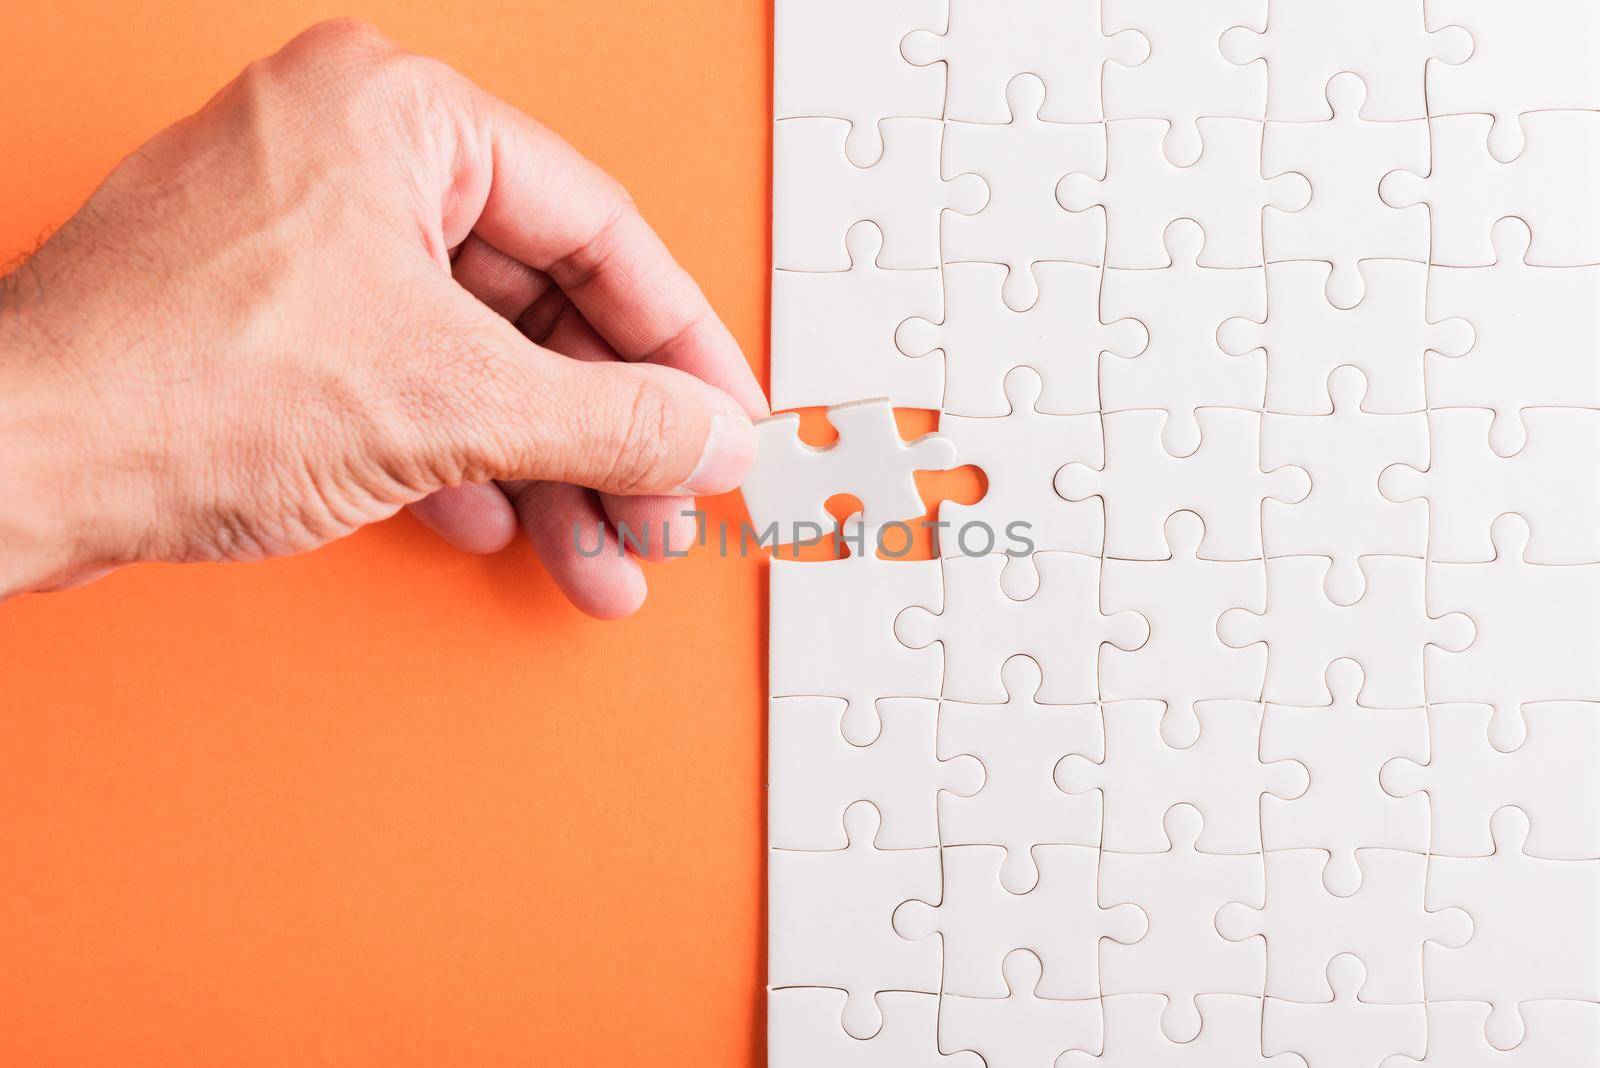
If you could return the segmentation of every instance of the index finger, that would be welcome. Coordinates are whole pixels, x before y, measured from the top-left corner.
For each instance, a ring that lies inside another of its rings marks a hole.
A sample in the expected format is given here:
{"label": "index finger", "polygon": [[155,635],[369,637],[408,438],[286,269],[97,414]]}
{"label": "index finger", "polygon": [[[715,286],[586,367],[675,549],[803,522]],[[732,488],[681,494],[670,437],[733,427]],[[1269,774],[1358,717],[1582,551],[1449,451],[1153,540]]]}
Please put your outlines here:
{"label": "index finger", "polygon": [[483,205],[474,228],[486,241],[533,268],[547,272],[623,360],[658,362],[689,373],[729,393],[756,419],[768,414],[768,405],[740,349],[693,279],[675,260],[620,184],[553,132],[514,109],[474,88],[478,101],[480,166],[487,164],[490,173]]}

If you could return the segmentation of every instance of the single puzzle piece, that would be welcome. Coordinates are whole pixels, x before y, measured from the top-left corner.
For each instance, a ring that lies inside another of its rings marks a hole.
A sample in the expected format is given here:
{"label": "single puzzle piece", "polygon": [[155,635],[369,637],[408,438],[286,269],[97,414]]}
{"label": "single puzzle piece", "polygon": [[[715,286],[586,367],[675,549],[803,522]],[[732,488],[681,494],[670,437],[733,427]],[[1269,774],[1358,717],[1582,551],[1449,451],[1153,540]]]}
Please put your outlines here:
{"label": "single puzzle piece", "polygon": [[[1524,447],[1523,409],[1540,406],[1600,408],[1600,363],[1594,356],[1595,339],[1600,337],[1600,267],[1543,268],[1525,263],[1532,235],[1520,219],[1501,219],[1492,229],[1495,263],[1490,267],[1434,268],[1429,275],[1428,319],[1435,320],[1457,315],[1471,318],[1476,337],[1470,349],[1462,354],[1428,355],[1426,369],[1429,407],[1477,407],[1495,411],[1488,442],[1497,454],[1507,456]],[[1591,513],[1585,529],[1597,529]]]}
{"label": "single puzzle piece", "polygon": [[943,395],[944,371],[942,359],[909,359],[896,347],[895,332],[908,311],[933,318],[941,312],[942,277],[939,270],[885,270],[875,262],[883,241],[881,232],[874,223],[859,222],[845,236],[852,265],[849,270],[820,272],[774,271],[772,287],[772,404],[778,410],[823,405],[842,397],[886,396],[895,407],[938,409]]}
{"label": "single puzzle piece", "polygon": [[938,753],[943,761],[969,753],[982,763],[985,777],[981,790],[964,797],[949,792],[939,799],[937,828],[943,845],[999,845],[1006,850],[999,876],[1002,886],[1013,894],[1027,893],[1039,880],[1032,852],[1035,847],[1056,844],[1098,846],[1101,839],[1101,806],[1098,794],[1067,795],[1054,784],[1054,768],[1060,757],[1072,751],[1103,759],[1104,738],[1099,707],[1093,704],[1061,706],[1041,704],[1035,699],[1042,679],[1037,662],[1019,655],[1005,662],[1001,676],[1009,697],[1003,705],[945,702],[939,710]]}
{"label": "single puzzle piece", "polygon": [[1222,323],[1217,340],[1223,352],[1239,355],[1264,347],[1267,353],[1266,409],[1275,413],[1305,415],[1327,414],[1333,410],[1326,386],[1331,372],[1348,364],[1361,370],[1369,383],[1363,409],[1386,414],[1421,411],[1425,406],[1423,355],[1430,350],[1455,355],[1469,350],[1473,330],[1464,318],[1431,323],[1423,313],[1429,270],[1425,264],[1388,260],[1367,260],[1358,267],[1366,282],[1366,297],[1352,309],[1341,309],[1328,302],[1325,283],[1330,275],[1330,265],[1320,262],[1280,262],[1267,265],[1267,316],[1261,323],[1238,317]]}
{"label": "single puzzle piece", "polygon": [[1236,607],[1264,611],[1266,600],[1265,573],[1260,561],[1212,561],[1198,555],[1205,529],[1194,512],[1174,512],[1164,527],[1170,555],[1163,561],[1104,560],[1102,567],[1101,598],[1107,611],[1134,610],[1150,621],[1150,639],[1137,650],[1129,652],[1112,647],[1102,649],[1100,667],[1102,700],[1158,699],[1165,707],[1160,734],[1167,743],[1180,748],[1193,744],[1200,732],[1195,710],[1198,701],[1216,699],[1257,700],[1264,682],[1268,650],[1261,648],[1232,649],[1217,637],[1216,620],[1224,611]]}
{"label": "single puzzle piece", "polygon": [[972,215],[946,214],[942,228],[942,254],[944,261],[1000,262],[1009,268],[1002,292],[1005,304],[1014,311],[1025,311],[1036,303],[1040,295],[1034,272],[1038,261],[1063,261],[1099,265],[1106,245],[1104,216],[1093,213],[1067,213],[1055,199],[1055,186],[1066,173],[1077,171],[1104,173],[1106,141],[1099,125],[1044,122],[1039,116],[1044,101],[1044,85],[1035,75],[1027,74],[1014,78],[1006,90],[1011,112],[1007,123],[949,123],[946,128],[943,151],[943,170],[951,176],[976,172],[988,186],[989,198],[982,211]]}
{"label": "single puzzle piece", "polygon": [[1363,410],[1361,400],[1368,393],[1366,379],[1358,368],[1346,366],[1335,369],[1327,380],[1334,413],[1316,416],[1269,414],[1264,415],[1261,452],[1263,467],[1297,466],[1310,472],[1311,493],[1293,507],[1269,500],[1262,505],[1262,527],[1265,552],[1268,557],[1310,555],[1331,559],[1324,593],[1336,604],[1348,605],[1362,597],[1364,580],[1358,561],[1363,556],[1381,555],[1423,558],[1427,551],[1428,513],[1422,502],[1396,503],[1379,492],[1380,475],[1393,463],[1424,464],[1428,451],[1428,423],[1424,413],[1378,414]]}
{"label": "single puzzle piece", "polygon": [[884,991],[939,992],[940,958],[936,943],[908,941],[896,934],[891,922],[893,911],[905,899],[935,894],[940,884],[940,850],[881,850],[873,843],[880,821],[871,802],[857,802],[847,809],[843,818],[850,845],[846,849],[827,851],[769,850],[768,859],[770,909],[784,921],[769,926],[768,980],[771,987],[820,986],[844,990],[847,995],[841,1020],[843,1030],[856,1039],[871,1038],[883,1025],[874,996]]}
{"label": "single puzzle piece", "polygon": [[1102,352],[1132,356],[1144,347],[1148,336],[1142,324],[1131,317],[1103,323],[1099,309],[1101,270],[1074,263],[1039,263],[1033,269],[1040,291],[1039,300],[1025,312],[1012,311],[1002,300],[1002,288],[1009,271],[1001,264],[956,262],[945,266],[945,310],[942,324],[920,317],[909,318],[897,328],[896,343],[906,355],[919,359],[936,350],[944,352],[945,380],[943,412],[965,416],[1003,416],[1010,410],[1002,384],[1010,372],[1021,365],[1031,367],[1044,381],[1037,409],[1052,414],[1090,414],[1100,409],[1097,375]]}
{"label": "single puzzle piece", "polygon": [[1262,797],[1262,842],[1266,851],[1307,848],[1325,851],[1328,859],[1321,881],[1329,893],[1344,898],[1360,889],[1362,874],[1355,855],[1358,849],[1370,847],[1425,853],[1429,851],[1429,807],[1426,798],[1393,796],[1380,786],[1380,772],[1391,758],[1424,758],[1428,751],[1428,721],[1423,708],[1365,708],[1357,703],[1364,676],[1358,663],[1344,658],[1330,665],[1326,678],[1333,701],[1317,708],[1268,705],[1262,726],[1260,752],[1262,761],[1297,760],[1309,770],[1309,787],[1297,798]]}
{"label": "single puzzle piece", "polygon": [[775,118],[836,117],[851,122],[845,145],[848,160],[865,167],[881,154],[879,122],[890,117],[942,118],[944,103],[944,77],[940,68],[912,66],[901,55],[900,44],[910,27],[938,28],[945,20],[945,0],[911,0],[889,4],[862,4],[855,0],[775,0],[773,91]]}
{"label": "single puzzle piece", "polygon": [[1489,265],[1496,259],[1490,230],[1502,217],[1520,216],[1533,234],[1527,261],[1546,266],[1577,266],[1600,262],[1600,199],[1591,195],[1600,181],[1600,112],[1530,112],[1520,117],[1526,143],[1520,156],[1500,163],[1488,150],[1491,115],[1451,115],[1430,119],[1431,171],[1427,177],[1403,169],[1385,176],[1379,188],[1383,202],[1399,209],[1426,202],[1430,210],[1432,264],[1464,267]]}
{"label": "single puzzle piece", "polygon": [[1511,6],[1498,0],[1426,0],[1430,22],[1457,24],[1470,34],[1473,44],[1470,58],[1456,67],[1430,63],[1427,75],[1427,94],[1433,114],[1489,114],[1494,120],[1488,146],[1497,160],[1511,160],[1523,150],[1523,140],[1518,121],[1525,113],[1557,109],[1600,110],[1600,69],[1595,62],[1595,42],[1600,39],[1600,12],[1586,0],[1525,0]]}
{"label": "single puzzle piece", "polygon": [[1368,92],[1358,76],[1348,73],[1336,75],[1327,85],[1327,97],[1334,117],[1321,123],[1268,123],[1264,141],[1263,173],[1300,173],[1310,181],[1313,195],[1307,208],[1290,214],[1268,210],[1264,221],[1266,261],[1314,260],[1332,263],[1325,296],[1332,306],[1347,310],[1359,305],[1365,294],[1365,284],[1358,264],[1367,259],[1395,259],[1427,263],[1429,247],[1428,213],[1421,205],[1398,211],[1385,204],[1378,195],[1379,183],[1388,172],[1399,169],[1422,172],[1429,161],[1428,127],[1420,115],[1411,122],[1374,122],[1360,117],[1361,105]]}
{"label": "single puzzle piece", "polygon": [[1107,66],[1104,75],[1104,105],[1107,119],[1156,118],[1171,124],[1164,145],[1165,158],[1178,167],[1189,165],[1202,155],[1203,132],[1196,120],[1217,116],[1257,120],[1264,119],[1268,89],[1268,72],[1265,63],[1243,68],[1224,59],[1219,40],[1229,28],[1242,24],[1265,29],[1268,22],[1268,0],[1211,0],[1205,4],[1187,0],[1103,0],[1105,27],[1110,32],[1137,30],[1150,40],[1149,58],[1137,66]]}
{"label": "single puzzle piece", "polygon": [[998,879],[1006,851],[998,846],[955,846],[942,849],[944,871],[943,894],[936,906],[932,897],[907,899],[893,913],[894,930],[911,944],[940,948],[929,936],[939,932],[943,938],[944,993],[973,997],[1005,997],[1008,991],[1001,964],[1012,949],[1032,949],[1044,966],[1036,993],[1045,998],[1074,999],[1099,997],[1097,944],[1104,938],[1126,943],[1143,937],[1147,924],[1142,910],[1130,903],[1101,908],[1096,894],[1099,851],[1091,846],[1047,845],[1034,850],[1039,870],[1038,886],[1024,895],[1011,894]]}
{"label": "single puzzle piece", "polygon": [[1381,787],[1391,795],[1421,802],[1424,790],[1432,824],[1429,852],[1439,856],[1466,858],[1488,856],[1494,849],[1490,819],[1501,806],[1515,806],[1528,816],[1531,828],[1525,847],[1528,855],[1544,859],[1573,860],[1600,858],[1600,705],[1576,702],[1550,702],[1525,705],[1526,738],[1520,746],[1506,753],[1494,747],[1489,740],[1490,706],[1435,704],[1428,710],[1430,747],[1421,755],[1397,752],[1381,769]]}
{"label": "single puzzle piece", "polygon": [[1105,709],[1105,759],[1097,763],[1082,755],[1066,755],[1056,767],[1056,784],[1069,795],[1097,789],[1103,794],[1103,849],[1121,853],[1156,853],[1171,847],[1163,820],[1171,806],[1186,802],[1196,805],[1206,820],[1198,847],[1206,853],[1240,854],[1260,852],[1259,808],[1263,794],[1295,798],[1307,788],[1306,768],[1293,760],[1264,764],[1257,759],[1262,707],[1254,702],[1207,701],[1195,712],[1200,724],[1198,740],[1185,748],[1174,748],[1161,739],[1160,724],[1163,708],[1153,700],[1110,703]]}
{"label": "single puzzle piece", "polygon": [[1148,53],[1148,40],[1140,33],[1127,31],[1108,36],[1101,32],[1099,3],[1095,0],[951,0],[948,31],[943,34],[921,29],[907,34],[900,49],[909,63],[927,66],[943,61],[948,68],[945,119],[967,122],[1007,122],[1006,86],[1018,72],[1031,72],[1046,85],[1046,100],[1039,117],[1056,123],[1095,123],[1104,118],[1101,93],[1102,67],[1142,63]]}
{"label": "single puzzle piece", "polygon": [[940,216],[946,210],[969,215],[983,207],[986,195],[982,179],[966,175],[946,183],[940,176],[939,155],[945,125],[937,119],[887,118],[880,123],[883,153],[868,166],[856,166],[844,153],[851,122],[835,118],[780,119],[774,123],[773,266],[779,270],[844,271],[852,266],[844,237],[853,224],[864,220],[876,223],[884,235],[878,265],[893,270],[939,267]]}
{"label": "single puzzle piece", "polygon": [[1057,474],[1054,487],[1065,500],[1078,501],[1097,495],[1103,499],[1106,524],[1106,556],[1123,559],[1160,560],[1169,556],[1164,530],[1167,518],[1176,511],[1191,510],[1200,516],[1206,528],[1199,554],[1211,560],[1259,559],[1262,555],[1259,515],[1264,498],[1292,502],[1306,498],[1311,483],[1304,469],[1281,468],[1268,472],[1261,467],[1259,451],[1261,417],[1259,413],[1228,409],[1203,409],[1196,414],[1201,428],[1201,445],[1187,456],[1173,456],[1161,446],[1166,413],[1159,410],[1123,411],[1103,417],[1105,447],[1103,467],[1098,470],[1082,462],[1067,463]]}
{"label": "single puzzle piece", "polygon": [[1044,970],[1037,954],[1020,948],[1009,953],[1001,965],[1009,993],[1004,997],[945,996],[939,1023],[940,1046],[944,1049],[973,1051],[982,1058],[984,1068],[1039,1068],[1052,1065],[1058,1055],[1069,1050],[1099,1051],[1103,1044],[1101,1003],[1096,999],[1061,1000],[1042,997],[1037,992]]}
{"label": "single puzzle piece", "polygon": [[1176,1042],[1164,1037],[1160,1023],[1167,1000],[1159,994],[1123,994],[1103,998],[1105,1048],[1099,1057],[1072,1051],[1056,1061],[1057,1068],[1306,1068],[1303,1058],[1290,1053],[1266,1058],[1261,1051],[1262,998],[1226,994],[1201,994],[1196,999],[1204,1023],[1198,1036],[1188,1042]]}
{"label": "single puzzle piece", "polygon": [[1388,1057],[1400,1055],[1422,1056],[1428,1041],[1428,1025],[1424,1004],[1378,1004],[1361,998],[1367,971],[1358,956],[1342,953],[1330,961],[1325,974],[1333,996],[1318,1003],[1305,1004],[1269,997],[1265,1003],[1261,1048],[1268,1053],[1294,1052],[1302,1056],[1310,1068],[1377,1067]]}
{"label": "single puzzle piece", "polygon": [[1424,947],[1423,963],[1430,1001],[1487,1001],[1492,1007],[1484,1028],[1487,1041],[1497,1049],[1509,1050],[1523,1040],[1524,1028],[1518,1002],[1549,998],[1600,1002],[1600,924],[1600,860],[1547,860],[1530,857],[1522,849],[1528,834],[1528,818],[1520,809],[1509,807],[1495,812],[1491,825],[1495,848],[1491,856],[1473,859],[1432,857],[1428,877],[1428,902],[1447,901],[1464,906],[1472,915],[1473,937],[1462,949],[1443,954],[1435,947]]}
{"label": "single puzzle piece", "polygon": [[[1103,518],[1098,500],[1067,502],[1054,492],[1053,479],[1060,455],[1098,455],[1101,443],[1100,415],[1050,415],[1036,409],[1043,387],[1037,373],[1026,367],[1012,370],[1004,383],[1012,413],[1003,417],[970,417],[945,414],[940,417],[939,434],[952,442],[964,463],[979,466],[988,478],[984,497],[971,506],[946,500],[939,508],[941,554],[948,556],[990,552],[1017,523],[1027,524],[1026,533],[1038,551],[1066,551],[1098,556],[1103,548]],[[1023,558],[1013,558],[1009,568],[1018,566]]]}
{"label": "single puzzle piece", "polygon": [[1100,303],[1103,315],[1140,315],[1149,332],[1149,344],[1137,352],[1108,353],[1100,359],[1100,407],[1105,411],[1159,408],[1167,412],[1162,445],[1175,456],[1191,453],[1201,442],[1196,412],[1209,406],[1261,410],[1266,382],[1266,360],[1260,353],[1225,354],[1216,343],[1219,324],[1231,316],[1266,319],[1264,272],[1259,268],[1223,269],[1198,266],[1198,259],[1206,237],[1195,222],[1186,219],[1174,221],[1164,233],[1171,266],[1156,270],[1106,270]]}
{"label": "single puzzle piece", "polygon": [[1538,564],[1574,564],[1600,561],[1600,489],[1592,478],[1576,477],[1575,466],[1600,456],[1600,411],[1576,408],[1532,408],[1521,413],[1527,436],[1520,452],[1501,457],[1491,448],[1494,414],[1487,409],[1457,408],[1429,411],[1431,453],[1426,466],[1397,464],[1383,472],[1377,485],[1384,496],[1393,501],[1426,500],[1430,518],[1429,559],[1442,563],[1480,563],[1496,559],[1490,535],[1493,523],[1508,511],[1522,516],[1531,526],[1526,558]]}
{"label": "single puzzle piece", "polygon": [[880,1030],[866,1039],[858,1039],[844,1031],[839,1022],[846,998],[845,991],[815,987],[768,990],[767,1000],[767,1068],[881,1068],[884,1064],[903,1068],[991,1068],[970,1052],[942,1054],[936,1039],[940,1005],[938,995],[890,990],[875,995],[883,1020]]}
{"label": "single puzzle piece", "polygon": [[1142,940],[1125,945],[1105,941],[1100,948],[1101,985],[1105,994],[1161,992],[1168,1001],[1160,1023],[1163,1034],[1174,1042],[1193,1041],[1202,1029],[1199,994],[1259,994],[1265,970],[1265,948],[1258,944],[1230,942],[1219,937],[1214,924],[1216,910],[1229,901],[1264,901],[1264,874],[1260,855],[1217,855],[1197,849],[1204,821],[1199,809],[1183,803],[1168,810],[1163,821],[1170,847],[1166,852],[1137,854],[1106,852],[1102,855],[1100,893],[1104,901],[1137,903],[1147,916],[1149,928]]}
{"label": "single puzzle piece", "polygon": [[1120,648],[1136,648],[1149,637],[1148,622],[1136,612],[1101,613],[1099,606],[1099,559],[1070,553],[1049,552],[1034,555],[1040,584],[1035,595],[1022,601],[1007,596],[1000,583],[1007,556],[950,557],[943,560],[944,592],[942,610],[936,615],[926,603],[905,609],[895,621],[894,635],[911,649],[923,649],[938,641],[943,647],[944,670],[943,695],[949,699],[971,702],[1000,703],[1007,697],[1001,666],[1015,654],[1031,656],[1044,672],[1037,699],[1046,704],[1079,704],[1098,700],[1097,658],[1100,645],[1107,642]]}
{"label": "single puzzle piece", "polygon": [[1168,125],[1160,119],[1127,119],[1107,122],[1107,163],[1104,178],[1082,173],[1067,174],[1057,189],[1058,201],[1069,211],[1084,211],[1097,206],[1105,208],[1107,229],[1106,266],[1118,268],[1150,269],[1168,266],[1163,234],[1171,221],[1188,217],[1200,225],[1206,236],[1199,264],[1210,267],[1245,267],[1262,265],[1262,212],[1267,205],[1291,212],[1306,207],[1312,192],[1304,176],[1285,174],[1268,179],[1261,176],[1262,123],[1244,119],[1200,118],[1199,127],[1205,148],[1195,162],[1185,167],[1173,166],[1163,155],[1162,140]]}
{"label": "single puzzle piece", "polygon": [[937,435],[926,435],[908,443],[900,437],[888,398],[877,398],[831,406],[826,416],[838,433],[837,442],[818,449],[799,438],[799,415],[789,412],[757,422],[758,455],[741,489],[754,528],[763,534],[773,529],[776,545],[819,539],[834,526],[824,503],[832,496],[851,493],[861,501],[863,520],[870,530],[923,515],[925,508],[912,473],[917,470],[946,470],[956,465],[955,446]]}
{"label": "single puzzle piece", "polygon": [[1476,637],[1461,655],[1445,657],[1431,650],[1424,661],[1429,701],[1488,703],[1495,709],[1489,740],[1498,748],[1509,749],[1522,743],[1521,707],[1524,702],[1600,698],[1600,598],[1600,564],[1552,566],[1527,563],[1525,555],[1530,530],[1524,517],[1508,514],[1496,519],[1491,532],[1496,554],[1487,564],[1428,564],[1428,610],[1465,611],[1476,621]]}
{"label": "single puzzle piece", "polygon": [[770,700],[768,822],[769,843],[773,849],[830,850],[847,848],[842,814],[854,801],[871,801],[882,819],[875,843],[882,849],[936,848],[940,843],[936,803],[944,791],[965,797],[975,794],[985,782],[983,765],[971,756],[936,757],[938,702],[913,698],[881,699],[876,704],[882,730],[868,745],[854,745],[844,737],[842,725],[848,702],[831,697],[789,697]]}
{"label": "single puzzle piece", "polygon": [[[1266,996],[1300,1002],[1328,1001],[1334,994],[1325,977],[1330,960],[1347,951],[1358,957],[1367,969],[1365,1001],[1382,1004],[1420,1003],[1423,999],[1423,950],[1435,951],[1446,968],[1474,932],[1473,919],[1451,896],[1424,895],[1429,859],[1423,854],[1371,848],[1358,850],[1357,861],[1364,873],[1359,890],[1345,898],[1332,895],[1324,888],[1323,875],[1327,854],[1314,848],[1266,852],[1266,907],[1257,909],[1241,903],[1226,904],[1216,915],[1217,931],[1232,941],[1264,936],[1267,945]],[[1428,995],[1439,996],[1430,970]]]}
{"label": "single puzzle piece", "polygon": [[[1600,1057],[1600,1003],[1549,1000],[1522,1003],[1520,1011],[1526,1023],[1526,1037],[1511,1051],[1496,1050],[1485,1038],[1485,1027],[1491,1007],[1481,1002],[1433,1002],[1427,1005],[1428,1039],[1426,1056],[1420,1059],[1398,1055],[1384,1061],[1380,1068],[1543,1068],[1570,1064],[1577,1068],[1592,1068]],[[1588,1061],[1572,1060],[1573,1054],[1588,1056]]]}
{"label": "single puzzle piece", "polygon": [[[886,696],[939,697],[943,669],[938,649],[912,650],[895,639],[895,618],[905,605],[938,600],[942,580],[938,561],[886,560],[867,552],[832,561],[805,562],[775,559],[770,564],[770,611],[769,690],[773,697],[833,695],[846,699],[849,706],[843,722],[846,741],[867,746],[882,730],[874,702]],[[856,515],[846,525],[846,532],[858,546],[871,537]],[[805,641],[791,640],[794,635],[806,635]]]}
{"label": "single puzzle piece", "polygon": [[1393,121],[1425,118],[1423,67],[1440,71],[1440,64],[1460,64],[1472,53],[1473,39],[1462,27],[1447,25],[1430,31],[1424,23],[1422,5],[1382,0],[1347,0],[1331,5],[1324,0],[1273,0],[1265,32],[1242,26],[1223,34],[1219,50],[1231,63],[1248,64],[1265,59],[1268,67],[1267,118],[1272,121],[1316,122],[1332,115],[1324,92],[1330,79],[1344,71],[1358,75],[1368,88],[1360,117],[1374,121]]}
{"label": "single puzzle piece", "polygon": [[1308,707],[1332,701],[1324,682],[1328,666],[1341,657],[1357,660],[1367,675],[1358,700],[1367,707],[1414,707],[1424,702],[1424,650],[1429,649],[1426,665],[1447,663],[1445,653],[1458,654],[1473,643],[1474,619],[1459,611],[1432,617],[1424,607],[1424,561],[1395,557],[1365,557],[1359,563],[1366,580],[1364,596],[1350,605],[1338,605],[1325,595],[1325,576],[1331,562],[1321,557],[1282,557],[1267,560],[1267,610],[1263,615],[1232,608],[1218,620],[1218,633],[1224,644],[1238,649],[1262,641],[1268,643],[1265,701]]}

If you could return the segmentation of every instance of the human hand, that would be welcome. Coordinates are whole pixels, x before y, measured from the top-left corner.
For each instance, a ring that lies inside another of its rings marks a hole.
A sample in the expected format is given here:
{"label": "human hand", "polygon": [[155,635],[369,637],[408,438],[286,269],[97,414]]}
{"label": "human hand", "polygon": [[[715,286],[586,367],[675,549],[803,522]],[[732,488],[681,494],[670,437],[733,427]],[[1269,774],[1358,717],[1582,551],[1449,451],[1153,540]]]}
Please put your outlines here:
{"label": "human hand", "polygon": [[[315,27],[242,73],[196,114],[167,129],[124,161],[62,229],[0,284],[0,594],[70,585],[132,560],[243,560],[309,550],[406,507],[458,548],[496,552],[523,527],[560,588],[586,613],[625,616],[644,600],[644,579],[636,558],[616,551],[615,526],[651,530],[650,556],[685,547],[694,534],[690,497],[734,489],[755,455],[751,423],[767,406],[734,340],[616,183],[556,136],[435,61],[403,52],[361,24],[337,21]],[[575,530],[589,549],[600,527],[608,550],[588,558],[577,550]]]}

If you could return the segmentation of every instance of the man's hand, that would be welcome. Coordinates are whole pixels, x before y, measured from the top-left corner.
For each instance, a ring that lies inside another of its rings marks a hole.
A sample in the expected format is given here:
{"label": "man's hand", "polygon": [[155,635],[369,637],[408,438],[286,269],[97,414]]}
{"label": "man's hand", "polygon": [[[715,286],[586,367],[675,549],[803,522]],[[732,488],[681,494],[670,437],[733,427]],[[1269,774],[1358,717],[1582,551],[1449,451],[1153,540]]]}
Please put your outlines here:
{"label": "man's hand", "polygon": [[[406,507],[455,546],[480,553],[504,548],[521,524],[559,585],[581,609],[601,617],[626,615],[644,599],[638,561],[615,551],[615,526],[651,529],[654,556],[668,522],[675,550],[692,539],[691,497],[735,488],[755,454],[751,421],[766,405],[734,340],[616,183],[551,133],[437,62],[405,53],[359,23],[319,25],[245,71],[203,108],[138,149],[40,251],[0,283],[0,593],[71,584],[128,561],[250,559],[311,549]],[[590,558],[577,551],[575,526],[588,549],[602,529],[608,549]]]}

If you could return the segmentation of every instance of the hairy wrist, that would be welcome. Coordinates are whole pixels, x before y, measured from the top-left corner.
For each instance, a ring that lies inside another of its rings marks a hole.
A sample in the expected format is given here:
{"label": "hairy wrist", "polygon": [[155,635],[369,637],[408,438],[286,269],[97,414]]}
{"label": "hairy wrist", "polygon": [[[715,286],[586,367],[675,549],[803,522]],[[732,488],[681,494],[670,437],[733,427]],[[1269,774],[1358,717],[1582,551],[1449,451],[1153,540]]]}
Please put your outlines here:
{"label": "hairy wrist", "polygon": [[25,292],[26,281],[12,277],[0,279],[0,596],[57,585],[95,567],[119,562],[107,536],[114,525],[92,503],[102,489],[93,484],[94,442],[107,439],[107,416],[71,384],[83,374],[60,339],[41,327],[35,294]]}

